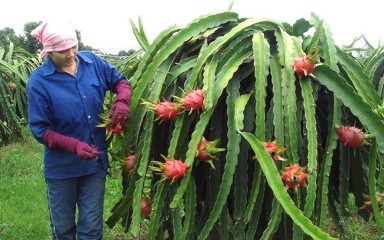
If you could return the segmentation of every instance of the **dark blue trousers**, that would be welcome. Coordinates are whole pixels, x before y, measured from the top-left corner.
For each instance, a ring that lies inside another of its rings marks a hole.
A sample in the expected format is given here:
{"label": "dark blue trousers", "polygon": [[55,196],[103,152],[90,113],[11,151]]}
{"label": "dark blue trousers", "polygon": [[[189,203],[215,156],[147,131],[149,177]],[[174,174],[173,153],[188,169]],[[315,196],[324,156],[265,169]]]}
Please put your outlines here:
{"label": "dark blue trousers", "polygon": [[57,240],[75,240],[76,238],[80,240],[97,240],[102,239],[103,229],[103,211],[106,175],[107,171],[101,168],[98,172],[88,175],[75,178],[63,179],[46,179],[48,201],[52,233],[52,239]]}

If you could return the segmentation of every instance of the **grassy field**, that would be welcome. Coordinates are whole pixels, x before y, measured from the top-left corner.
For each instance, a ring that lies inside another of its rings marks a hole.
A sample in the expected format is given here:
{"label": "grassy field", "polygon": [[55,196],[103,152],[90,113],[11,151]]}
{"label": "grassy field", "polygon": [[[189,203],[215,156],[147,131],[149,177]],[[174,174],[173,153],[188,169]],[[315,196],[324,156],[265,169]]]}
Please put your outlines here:
{"label": "grassy field", "polygon": [[[46,195],[46,188],[43,175],[43,147],[32,138],[26,128],[24,136],[25,140],[0,148],[0,190],[1,194],[0,201],[0,240],[41,240],[50,239],[50,233],[47,202]],[[109,212],[112,207],[118,200],[121,195],[120,180],[107,177],[107,183],[105,201],[105,220],[109,216]],[[113,230],[104,225],[104,239],[111,240],[118,240],[129,239],[118,224]]]}
{"label": "grassy field", "polygon": [[[19,142],[0,148],[0,190],[1,194],[0,201],[0,240],[46,240],[50,239],[50,234],[46,193],[46,189],[43,176],[43,147],[32,138],[27,128],[24,134],[25,138]],[[367,222],[357,215],[357,209],[354,205],[354,200],[351,198],[349,209],[351,213],[351,217],[341,219],[341,224],[344,229],[344,233],[340,236],[336,231],[336,229],[330,218],[327,227],[327,232],[341,239],[366,240],[380,240],[384,239],[384,233],[378,230],[373,221]],[[121,184],[119,179],[113,179],[107,176],[107,182],[105,200],[105,219],[109,217],[109,212],[113,205],[117,202],[121,195]],[[113,230],[106,226],[104,228],[104,239],[109,240],[121,240],[132,239],[123,230],[118,223]]]}

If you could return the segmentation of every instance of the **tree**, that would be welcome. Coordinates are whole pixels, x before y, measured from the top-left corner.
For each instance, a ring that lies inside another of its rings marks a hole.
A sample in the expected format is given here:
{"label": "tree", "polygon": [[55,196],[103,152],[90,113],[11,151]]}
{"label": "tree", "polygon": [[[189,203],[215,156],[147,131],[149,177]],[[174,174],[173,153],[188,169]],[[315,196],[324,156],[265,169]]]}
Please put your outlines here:
{"label": "tree", "polygon": [[14,29],[7,27],[5,28],[0,30],[0,46],[6,48],[8,45],[9,47],[10,42],[12,42],[17,46],[19,46],[20,45],[22,41],[15,33]]}
{"label": "tree", "polygon": [[120,56],[129,56],[136,52],[136,50],[132,49],[128,50],[130,51],[122,50],[120,50],[117,55]]}
{"label": "tree", "polygon": [[[23,35],[17,36],[13,28],[6,27],[6,28],[0,30],[0,46],[6,49],[11,41],[15,46],[20,47],[33,54],[35,54],[43,48],[42,44],[30,34],[34,29],[42,23],[42,20],[37,22],[29,22],[24,24]],[[89,50],[91,51],[95,49],[90,46],[86,45],[82,42],[81,32],[76,29],[76,34],[78,39],[79,49],[84,50]]]}
{"label": "tree", "polygon": [[24,25],[24,33],[23,40],[24,46],[21,46],[29,52],[33,54],[35,54],[39,51],[38,50],[42,48],[42,44],[36,39],[33,37],[32,37],[30,33],[38,26],[43,22],[40,21],[38,22],[29,22],[25,24]]}
{"label": "tree", "polygon": [[78,45],[80,50],[87,50],[91,51],[95,49],[91,47],[92,46],[86,45],[82,42],[81,32],[78,30],[76,30],[76,33],[78,41]]}

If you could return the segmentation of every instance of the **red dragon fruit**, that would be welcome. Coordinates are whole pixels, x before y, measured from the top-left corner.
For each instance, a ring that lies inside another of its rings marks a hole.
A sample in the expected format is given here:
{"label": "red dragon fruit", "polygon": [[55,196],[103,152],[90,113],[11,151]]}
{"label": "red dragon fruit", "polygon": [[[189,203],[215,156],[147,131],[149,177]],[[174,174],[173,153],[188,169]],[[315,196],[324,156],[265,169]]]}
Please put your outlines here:
{"label": "red dragon fruit", "polygon": [[209,163],[213,169],[215,169],[212,159],[216,158],[215,155],[216,153],[220,152],[225,151],[225,148],[216,148],[216,145],[219,143],[220,139],[216,139],[213,141],[209,141],[202,137],[202,138],[198,145],[197,150],[197,159],[200,161]]}
{"label": "red dragon fruit", "polygon": [[302,186],[306,186],[306,182],[307,174],[304,168],[299,166],[299,164],[295,164],[291,166],[289,166],[284,168],[283,175],[282,173],[281,178],[285,184],[285,187],[289,189],[297,189],[297,187]]}
{"label": "red dragon fruit", "polygon": [[267,151],[268,152],[269,152],[271,156],[274,161],[280,160],[284,161],[287,160],[279,155],[286,150],[286,149],[282,147],[277,145],[276,142],[277,141],[270,141],[268,142],[262,142],[262,144]]}
{"label": "red dragon fruit", "polygon": [[[372,201],[370,195],[364,195],[364,205],[360,208],[362,209],[366,209],[369,213],[372,218],[374,215],[373,207],[372,205]],[[379,208],[379,212],[384,218],[384,194],[379,192],[376,192],[376,200]]]}
{"label": "red dragon fruit", "polygon": [[302,53],[299,57],[294,59],[293,68],[299,78],[310,75],[315,68],[316,66],[316,62],[319,58],[319,56],[317,53],[317,49],[313,49],[309,52],[308,56],[306,53]]}
{"label": "red dragon fruit", "polygon": [[352,126],[341,126],[336,129],[336,131],[339,137],[338,140],[339,141],[343,143],[348,147],[353,149],[358,147],[362,145],[364,141],[365,135],[362,131],[362,130],[356,127]]}
{"label": "red dragon fruit", "polygon": [[262,142],[262,144],[266,150],[270,153],[277,152],[277,145],[275,141],[271,142]]}
{"label": "red dragon fruit", "polygon": [[162,121],[166,121],[175,119],[181,111],[181,108],[179,104],[165,100],[156,103],[146,102],[144,100],[143,104],[147,105],[147,109],[150,110],[154,111],[158,117],[157,119],[159,119]]}
{"label": "red dragon fruit", "polygon": [[125,159],[125,166],[124,170],[126,173],[130,173],[134,168],[135,158],[136,160],[136,154],[128,154],[126,158]]}
{"label": "red dragon fruit", "polygon": [[102,121],[101,123],[96,126],[98,127],[102,127],[106,128],[107,132],[106,140],[107,139],[108,139],[114,135],[117,134],[122,136],[124,135],[124,131],[120,124],[118,123],[113,127],[112,128],[110,119],[107,114],[103,113],[102,113],[98,115],[100,117]]}
{"label": "red dragon fruit", "polygon": [[186,111],[187,110],[191,111],[194,110],[198,110],[203,108],[204,94],[204,90],[202,89],[196,89],[198,90],[193,90],[185,94],[183,98],[179,99],[179,100]]}
{"label": "red dragon fruit", "polygon": [[152,162],[153,165],[157,165],[157,167],[155,166],[149,166],[151,167],[149,168],[165,177],[161,180],[170,179],[173,181],[180,178],[184,176],[188,168],[187,164],[186,164],[180,160],[179,160],[172,158],[167,158],[163,156],[165,160],[165,162],[153,161]]}
{"label": "red dragon fruit", "polygon": [[151,213],[153,200],[150,200],[146,197],[142,197],[140,203],[140,213],[142,217],[149,217]]}
{"label": "red dragon fruit", "polygon": [[12,91],[16,90],[17,86],[16,83],[12,82],[11,81],[8,85],[9,89]]}
{"label": "red dragon fruit", "polygon": [[123,135],[123,130],[120,124],[118,122],[115,127],[112,127],[109,123],[106,127],[107,130],[109,134],[113,135],[116,134]]}
{"label": "red dragon fruit", "polygon": [[1,76],[6,80],[8,80],[8,76],[4,73],[1,73]]}

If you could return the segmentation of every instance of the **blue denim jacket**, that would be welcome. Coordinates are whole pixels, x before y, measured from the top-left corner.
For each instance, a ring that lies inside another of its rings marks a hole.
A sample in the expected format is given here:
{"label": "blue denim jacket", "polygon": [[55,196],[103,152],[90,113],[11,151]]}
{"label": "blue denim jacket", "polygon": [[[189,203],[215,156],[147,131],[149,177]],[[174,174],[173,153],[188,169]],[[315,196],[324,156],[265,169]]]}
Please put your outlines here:
{"label": "blue denim jacket", "polygon": [[97,159],[85,160],[78,158],[76,154],[69,153],[58,149],[52,149],[45,146],[44,153],[44,173],[46,178],[59,179],[76,177],[86,175],[97,171],[98,161],[101,161],[104,168],[108,168],[107,144],[105,136],[106,133],[104,128],[96,127],[101,121],[99,114],[103,112],[103,106],[106,93],[109,90],[114,91],[114,87],[117,81],[121,79],[126,79],[116,68],[100,57],[88,51],[79,51],[77,56],[78,58],[78,66],[76,76],[72,76],[56,67],[52,60],[48,56],[43,64],[30,74],[27,84],[28,106],[28,121],[30,129],[34,137],[42,144],[45,130],[49,129],[66,136],[72,137],[89,144],[95,144],[103,154]]}

